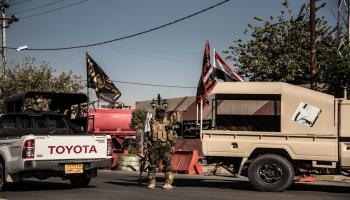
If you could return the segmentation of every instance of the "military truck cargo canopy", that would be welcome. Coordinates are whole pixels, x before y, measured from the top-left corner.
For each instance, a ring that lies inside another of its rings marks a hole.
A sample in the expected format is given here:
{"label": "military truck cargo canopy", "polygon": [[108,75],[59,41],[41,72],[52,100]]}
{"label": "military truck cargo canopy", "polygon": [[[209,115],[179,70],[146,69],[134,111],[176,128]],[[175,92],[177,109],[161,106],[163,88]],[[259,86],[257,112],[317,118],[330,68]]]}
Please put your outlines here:
{"label": "military truck cargo canopy", "polygon": [[[217,111],[222,114],[218,117],[233,121],[239,119],[244,114],[256,120],[258,114],[264,117],[260,120],[265,120],[269,117],[275,119],[273,123],[278,123],[278,125],[269,125],[278,127],[270,130],[277,130],[282,133],[289,134],[295,134],[306,133],[312,135],[326,135],[331,136],[335,135],[337,131],[336,127],[337,121],[337,106],[334,96],[302,87],[280,82],[218,82],[210,94],[218,101]],[[270,112],[270,108],[275,109]],[[227,118],[231,116],[232,119]]]}
{"label": "military truck cargo canopy", "polygon": [[31,91],[29,92],[23,93],[11,96],[4,101],[4,110],[6,113],[15,112],[22,112],[23,110],[23,104],[25,99],[28,98],[32,98],[34,99],[38,97],[49,100],[50,101],[49,108],[51,110],[55,110],[59,108],[62,109],[69,108],[70,106],[79,104],[86,103],[88,99],[87,95],[82,93],[63,93],[45,92],[35,91]]}
{"label": "military truck cargo canopy", "polygon": [[323,97],[328,98],[335,98],[331,95],[330,95],[303,87],[298,86],[282,82],[218,82],[212,91],[211,94],[247,94],[281,94],[285,93],[285,94],[289,91],[305,92],[311,94],[316,94]]}

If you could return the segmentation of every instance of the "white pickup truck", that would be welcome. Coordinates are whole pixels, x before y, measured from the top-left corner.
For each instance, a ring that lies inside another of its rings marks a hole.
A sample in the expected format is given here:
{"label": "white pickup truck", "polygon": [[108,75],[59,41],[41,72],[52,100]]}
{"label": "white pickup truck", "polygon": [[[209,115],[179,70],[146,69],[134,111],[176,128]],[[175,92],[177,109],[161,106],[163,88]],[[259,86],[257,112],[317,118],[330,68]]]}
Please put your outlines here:
{"label": "white pickup truck", "polygon": [[110,136],[106,135],[93,135],[89,134],[84,131],[74,131],[67,115],[54,112],[36,112],[12,112],[2,115],[0,119],[0,191],[5,187],[6,183],[20,181],[25,178],[33,177],[41,180],[53,177],[60,177],[64,179],[69,179],[71,183],[74,187],[85,187],[89,184],[91,177],[95,177],[98,169],[107,167],[111,165],[112,153],[112,142]]}

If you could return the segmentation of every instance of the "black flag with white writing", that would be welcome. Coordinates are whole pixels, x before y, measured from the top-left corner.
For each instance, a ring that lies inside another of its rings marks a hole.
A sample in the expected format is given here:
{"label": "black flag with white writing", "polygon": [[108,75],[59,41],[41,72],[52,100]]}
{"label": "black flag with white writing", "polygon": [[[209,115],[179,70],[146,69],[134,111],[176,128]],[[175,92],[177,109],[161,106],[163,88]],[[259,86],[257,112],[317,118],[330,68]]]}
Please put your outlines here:
{"label": "black flag with white writing", "polygon": [[121,95],[121,93],[114,84],[109,78],[95,61],[86,53],[87,75],[87,87],[95,89],[97,97],[103,100],[112,104],[115,104],[117,100]]}

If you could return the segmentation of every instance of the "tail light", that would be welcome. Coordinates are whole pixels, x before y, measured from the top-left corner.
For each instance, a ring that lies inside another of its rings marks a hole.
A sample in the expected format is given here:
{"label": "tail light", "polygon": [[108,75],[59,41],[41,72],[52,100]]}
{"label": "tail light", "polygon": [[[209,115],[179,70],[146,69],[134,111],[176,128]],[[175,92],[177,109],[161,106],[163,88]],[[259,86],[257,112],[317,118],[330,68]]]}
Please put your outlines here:
{"label": "tail light", "polygon": [[30,140],[26,140],[24,144],[22,154],[22,158],[34,158],[35,148],[35,140],[33,139],[28,139]]}
{"label": "tail light", "polygon": [[107,139],[107,156],[112,156],[112,150],[113,152],[112,147],[112,140],[111,139]]}

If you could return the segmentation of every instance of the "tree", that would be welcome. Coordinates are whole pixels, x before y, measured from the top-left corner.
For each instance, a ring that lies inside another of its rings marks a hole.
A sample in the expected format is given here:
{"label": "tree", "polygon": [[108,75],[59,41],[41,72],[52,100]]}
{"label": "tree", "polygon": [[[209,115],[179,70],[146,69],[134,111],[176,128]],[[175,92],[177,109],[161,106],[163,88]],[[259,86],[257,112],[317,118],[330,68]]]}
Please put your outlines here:
{"label": "tree", "polygon": [[325,68],[325,71],[323,79],[324,83],[329,87],[327,89],[328,93],[335,95],[337,97],[343,97],[344,89],[346,86],[349,91],[350,81],[350,47],[346,46],[340,53],[344,56],[339,56],[339,54],[334,55],[335,59],[331,67]]}
{"label": "tree", "polygon": [[[309,84],[311,75],[310,68],[310,47],[309,16],[308,5],[303,4],[299,12],[296,16],[292,16],[288,1],[284,0],[282,4],[284,8],[280,16],[272,17],[265,21],[255,16],[256,20],[261,21],[262,25],[253,25],[249,24],[245,34],[250,33],[252,39],[245,41],[239,39],[234,42],[225,53],[227,54],[227,58],[235,62],[239,72],[252,81],[281,81],[296,84]],[[334,85],[334,81],[339,74],[333,70],[341,68],[343,72],[348,72],[345,67],[345,63],[341,59],[337,51],[337,39],[335,38],[336,28],[329,25],[325,17],[316,18],[317,52],[317,79],[319,83],[324,83],[329,93],[336,94],[335,90],[338,86]],[[322,5],[318,6],[316,11],[325,6],[324,2]],[[333,66],[337,63],[342,65]],[[349,73],[346,77],[350,77]]]}
{"label": "tree", "polygon": [[144,128],[147,115],[147,111],[143,110],[136,109],[132,114],[132,117],[130,127],[133,129],[137,131],[141,131],[142,132]]}
{"label": "tree", "polygon": [[10,68],[7,72],[7,77],[0,80],[0,105],[2,105],[5,98],[15,94],[21,93],[29,91],[36,91],[59,92],[65,92],[72,93],[80,91],[83,87],[80,76],[74,75],[71,71],[67,73],[63,72],[57,76],[55,75],[55,71],[50,67],[48,63],[44,62],[36,65],[35,59],[31,58],[24,58],[24,59],[16,63],[13,61]]}
{"label": "tree", "polygon": [[145,123],[147,115],[147,111],[138,109],[137,109],[132,113],[132,117],[130,127],[136,131],[136,135],[139,145],[139,152],[143,152],[144,149],[143,144],[143,133],[145,125]]}

